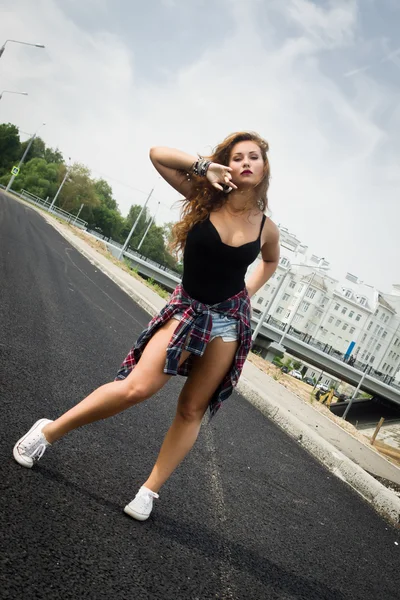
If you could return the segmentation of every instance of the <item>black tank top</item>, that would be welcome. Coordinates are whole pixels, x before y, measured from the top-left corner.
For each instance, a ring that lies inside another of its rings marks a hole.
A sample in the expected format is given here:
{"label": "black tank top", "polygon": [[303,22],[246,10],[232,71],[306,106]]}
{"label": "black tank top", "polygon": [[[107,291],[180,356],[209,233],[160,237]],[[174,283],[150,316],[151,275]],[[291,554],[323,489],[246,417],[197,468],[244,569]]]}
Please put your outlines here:
{"label": "black tank top", "polygon": [[251,242],[235,247],[223,243],[217,230],[208,217],[203,221],[194,225],[188,234],[185,247],[183,260],[184,270],[182,281],[183,288],[194,299],[205,304],[212,305],[223,301],[240,292],[245,286],[245,275],[248,267],[257,257],[260,251],[260,244],[261,234],[266,218],[264,214],[262,220],[258,238]]}

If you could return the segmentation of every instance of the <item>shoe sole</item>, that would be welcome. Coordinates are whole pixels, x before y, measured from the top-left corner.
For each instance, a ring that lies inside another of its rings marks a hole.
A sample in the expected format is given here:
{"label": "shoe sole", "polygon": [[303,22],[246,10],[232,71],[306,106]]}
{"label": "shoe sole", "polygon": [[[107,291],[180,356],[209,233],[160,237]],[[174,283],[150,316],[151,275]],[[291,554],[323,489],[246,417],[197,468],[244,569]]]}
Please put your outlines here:
{"label": "shoe sole", "polygon": [[16,461],[22,466],[26,468],[32,468],[34,463],[35,462],[31,459],[31,463],[25,458],[19,454],[18,449],[19,444],[24,441],[25,438],[36,428],[41,424],[46,424],[52,421],[47,419],[41,419],[34,423],[34,424],[28,432],[18,440],[13,449],[13,456]]}
{"label": "shoe sole", "polygon": [[129,507],[129,505],[126,505],[123,511],[131,517],[135,519],[140,521],[144,521],[148,519],[150,515],[144,515],[140,513],[138,513]]}

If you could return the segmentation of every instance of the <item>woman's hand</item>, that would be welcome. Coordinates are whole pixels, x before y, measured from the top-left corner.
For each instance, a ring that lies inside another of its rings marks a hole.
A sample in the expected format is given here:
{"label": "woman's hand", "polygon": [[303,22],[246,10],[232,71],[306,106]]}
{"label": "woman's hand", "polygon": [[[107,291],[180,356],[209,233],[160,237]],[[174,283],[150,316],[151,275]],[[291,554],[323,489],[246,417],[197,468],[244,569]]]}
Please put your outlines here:
{"label": "woman's hand", "polygon": [[217,189],[222,191],[226,191],[222,186],[227,186],[230,188],[229,191],[232,189],[237,189],[237,186],[232,182],[232,178],[231,173],[232,169],[223,165],[216,163],[211,163],[207,170],[206,177],[213,187]]}

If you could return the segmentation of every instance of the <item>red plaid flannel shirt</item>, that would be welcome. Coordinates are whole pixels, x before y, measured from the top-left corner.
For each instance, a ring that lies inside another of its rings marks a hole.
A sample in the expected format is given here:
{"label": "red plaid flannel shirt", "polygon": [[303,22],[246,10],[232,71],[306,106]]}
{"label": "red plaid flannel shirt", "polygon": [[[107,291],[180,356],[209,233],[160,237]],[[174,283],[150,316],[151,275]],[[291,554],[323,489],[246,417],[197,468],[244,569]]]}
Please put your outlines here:
{"label": "red plaid flannel shirt", "polygon": [[[183,312],[182,318],[172,336],[168,345],[164,373],[172,375],[178,375],[189,376],[191,369],[194,355],[202,356],[210,339],[212,327],[212,319],[211,310],[234,318],[238,320],[239,345],[231,369],[225,376],[210,400],[209,407],[211,417],[215,415],[224,400],[230,396],[239,379],[245,361],[251,346],[251,327],[250,323],[251,307],[247,289],[243,290],[234,296],[220,303],[212,305],[207,305],[191,298],[179,283],[165,307],[152,319],[147,327],[141,334],[120,367],[115,380],[121,380],[127,377],[139,360],[146,345],[158,328],[171,319],[176,313]],[[182,365],[178,366],[181,354],[184,349],[192,353]]]}

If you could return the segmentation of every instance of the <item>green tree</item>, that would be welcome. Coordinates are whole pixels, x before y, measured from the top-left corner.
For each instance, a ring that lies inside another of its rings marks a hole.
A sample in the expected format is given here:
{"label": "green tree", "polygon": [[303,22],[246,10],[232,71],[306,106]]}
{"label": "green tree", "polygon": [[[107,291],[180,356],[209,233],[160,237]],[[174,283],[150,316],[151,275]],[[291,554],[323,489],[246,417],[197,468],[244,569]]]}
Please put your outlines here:
{"label": "green tree", "polygon": [[[84,220],[89,220],[90,212],[94,207],[101,204],[96,194],[94,183],[90,176],[90,171],[86,166],[76,162],[71,169],[68,177],[61,191],[57,200],[57,205],[64,210],[68,212],[76,213],[79,209],[82,203],[85,205],[81,215]],[[61,181],[65,174],[66,166],[62,165],[60,172]]]}
{"label": "green tree", "polygon": [[94,229],[106,237],[119,241],[121,231],[125,223],[125,221],[118,211],[109,209],[103,204],[100,205],[93,208],[88,216],[88,229]]}
{"label": "green tree", "polygon": [[11,167],[18,163],[23,153],[19,136],[19,132],[17,127],[10,123],[0,125],[0,175],[9,174]]}
{"label": "green tree", "polygon": [[[42,138],[36,137],[33,141],[30,148],[25,160],[26,163],[30,161],[31,159],[36,158],[41,158],[45,159],[46,147],[45,143]],[[21,144],[22,152],[23,154],[30,142],[30,138]]]}
{"label": "green tree", "polygon": [[118,210],[118,206],[117,203],[113,197],[112,187],[103,179],[99,179],[94,182],[95,191],[101,203],[111,210]]}
{"label": "green tree", "polygon": [[45,150],[44,157],[47,162],[50,163],[62,164],[64,161],[62,153],[60,152],[58,148],[54,149],[47,147]]}
{"label": "green tree", "polygon": [[[20,191],[24,189],[37,196],[44,199],[48,196],[53,197],[58,188],[60,165],[47,163],[43,158],[35,158],[23,164],[20,172],[13,185],[14,191]],[[9,175],[5,174],[0,180],[1,183],[6,184],[9,179]]]}

